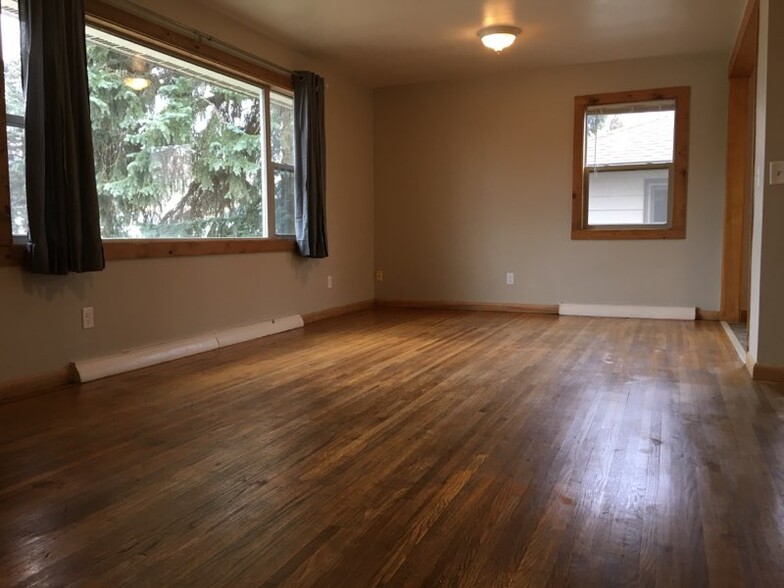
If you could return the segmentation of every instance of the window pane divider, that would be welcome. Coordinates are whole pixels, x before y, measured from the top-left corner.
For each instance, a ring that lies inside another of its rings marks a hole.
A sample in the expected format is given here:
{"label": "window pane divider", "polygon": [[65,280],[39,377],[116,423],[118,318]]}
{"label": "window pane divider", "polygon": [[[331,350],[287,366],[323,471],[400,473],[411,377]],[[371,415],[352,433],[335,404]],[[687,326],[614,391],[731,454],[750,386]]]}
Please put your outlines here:
{"label": "window pane divider", "polygon": [[5,114],[6,121],[6,125],[14,127],[24,129],[25,125],[25,120],[24,116],[9,114]]}
{"label": "window pane divider", "polygon": [[608,172],[639,171],[662,169],[672,169],[673,165],[673,162],[663,162],[661,163],[620,164],[603,164],[599,165],[587,164],[585,166],[585,172],[601,171]]}

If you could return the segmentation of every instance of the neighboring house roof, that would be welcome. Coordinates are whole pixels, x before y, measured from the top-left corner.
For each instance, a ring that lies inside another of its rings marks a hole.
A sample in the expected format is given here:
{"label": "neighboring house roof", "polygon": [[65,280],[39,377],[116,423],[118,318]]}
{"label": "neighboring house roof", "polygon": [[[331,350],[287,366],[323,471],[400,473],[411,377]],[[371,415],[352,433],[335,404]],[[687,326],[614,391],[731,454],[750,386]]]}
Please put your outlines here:
{"label": "neighboring house roof", "polygon": [[669,111],[624,114],[620,116],[621,126],[612,130],[605,128],[600,129],[597,135],[589,134],[586,139],[586,166],[599,165],[613,165],[648,162],[671,162],[673,158],[674,124],[674,111]]}

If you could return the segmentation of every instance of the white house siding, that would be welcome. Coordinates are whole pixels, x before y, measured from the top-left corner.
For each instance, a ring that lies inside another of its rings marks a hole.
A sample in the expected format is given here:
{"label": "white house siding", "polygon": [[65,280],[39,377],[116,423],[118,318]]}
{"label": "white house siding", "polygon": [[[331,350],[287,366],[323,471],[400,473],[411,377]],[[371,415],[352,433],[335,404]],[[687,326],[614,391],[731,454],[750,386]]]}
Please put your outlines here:
{"label": "white house siding", "polygon": [[588,225],[642,224],[646,221],[644,217],[645,201],[645,180],[659,179],[664,181],[668,181],[669,169],[656,169],[652,170],[642,170],[589,173],[589,200]]}

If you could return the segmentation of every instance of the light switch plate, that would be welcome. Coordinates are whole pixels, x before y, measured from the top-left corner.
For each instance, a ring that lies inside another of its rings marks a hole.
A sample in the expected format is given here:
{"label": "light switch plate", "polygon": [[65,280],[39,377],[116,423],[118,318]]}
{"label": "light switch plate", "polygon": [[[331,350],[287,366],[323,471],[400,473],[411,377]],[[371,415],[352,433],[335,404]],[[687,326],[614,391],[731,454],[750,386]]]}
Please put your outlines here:
{"label": "light switch plate", "polygon": [[771,161],[770,164],[770,184],[773,185],[780,184],[784,184],[784,161]]}

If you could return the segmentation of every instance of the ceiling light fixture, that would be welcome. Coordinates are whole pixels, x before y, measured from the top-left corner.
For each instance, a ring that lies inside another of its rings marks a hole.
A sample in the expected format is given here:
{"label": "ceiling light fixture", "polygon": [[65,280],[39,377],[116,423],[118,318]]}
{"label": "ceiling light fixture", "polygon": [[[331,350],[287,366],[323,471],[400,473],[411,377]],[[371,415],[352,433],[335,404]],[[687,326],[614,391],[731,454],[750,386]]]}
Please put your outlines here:
{"label": "ceiling light fixture", "polygon": [[148,67],[144,60],[140,55],[132,56],[129,76],[123,78],[123,84],[135,91],[139,92],[144,90],[151,85],[151,80],[147,77]]}
{"label": "ceiling light fixture", "polygon": [[517,36],[521,33],[521,29],[517,27],[508,25],[496,25],[483,28],[477,33],[484,45],[498,53],[510,46],[515,42]]}
{"label": "ceiling light fixture", "polygon": [[151,85],[151,81],[147,78],[141,77],[130,76],[123,78],[123,84],[135,91],[139,92],[147,88]]}

